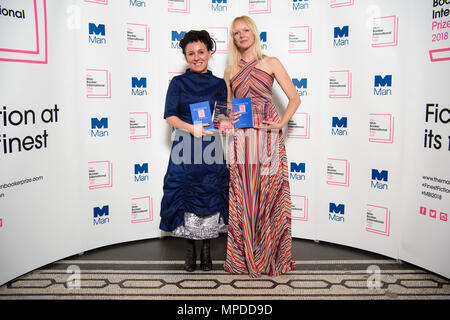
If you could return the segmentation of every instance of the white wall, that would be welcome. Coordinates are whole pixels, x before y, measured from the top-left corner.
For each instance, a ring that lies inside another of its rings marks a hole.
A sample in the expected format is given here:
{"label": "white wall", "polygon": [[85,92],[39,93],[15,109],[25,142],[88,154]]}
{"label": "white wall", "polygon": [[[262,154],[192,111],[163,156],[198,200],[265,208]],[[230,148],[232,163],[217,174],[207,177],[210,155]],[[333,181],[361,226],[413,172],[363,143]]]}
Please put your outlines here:
{"label": "white wall", "polygon": [[[449,212],[449,95],[446,83],[448,63],[449,42],[446,29],[439,30],[437,24],[449,17],[431,18],[450,5],[433,7],[433,1],[357,1],[236,1],[107,1],[57,1],[51,0],[23,1],[3,0],[0,24],[0,212],[0,284],[36,268],[79,252],[124,241],[160,237],[159,212],[163,181],[170,149],[170,129],[162,118],[167,87],[172,76],[185,71],[186,65],[172,33],[205,28],[217,37],[220,49],[209,62],[214,74],[222,77],[226,62],[227,36],[232,19],[239,15],[250,15],[256,22],[262,35],[264,52],[281,60],[295,84],[306,83],[306,87],[299,87],[303,101],[286,134],[293,207],[293,237],[328,241],[371,251],[410,262],[449,278],[450,258],[446,245],[449,241],[447,216]],[[438,104],[442,120],[435,123],[433,114],[425,123],[426,104]],[[274,99],[282,112],[287,100],[277,83],[274,88]],[[96,136],[91,135],[91,118],[109,126]],[[425,131],[441,136],[432,148],[424,147]],[[146,87],[139,88],[142,95],[132,95],[132,77],[139,81],[146,77]],[[89,42],[89,23],[99,32],[105,26],[105,35],[96,35],[98,43]],[[373,40],[374,22],[376,32],[384,29],[385,37]],[[334,27],[343,37],[335,39],[343,46],[334,46]],[[150,170],[135,175],[135,163]],[[391,86],[375,86],[375,79],[391,82]],[[96,219],[94,224],[94,208],[105,210]],[[329,85],[337,82],[341,87],[334,93]],[[20,184],[13,183],[36,177],[44,178]],[[387,176],[387,181],[372,179],[373,168],[379,179]],[[375,95],[373,91],[381,89],[388,95]],[[15,137],[24,144],[20,152]],[[424,186],[424,176],[429,176],[428,186]],[[142,127],[133,133],[130,126]],[[372,188],[378,182],[384,189]]]}

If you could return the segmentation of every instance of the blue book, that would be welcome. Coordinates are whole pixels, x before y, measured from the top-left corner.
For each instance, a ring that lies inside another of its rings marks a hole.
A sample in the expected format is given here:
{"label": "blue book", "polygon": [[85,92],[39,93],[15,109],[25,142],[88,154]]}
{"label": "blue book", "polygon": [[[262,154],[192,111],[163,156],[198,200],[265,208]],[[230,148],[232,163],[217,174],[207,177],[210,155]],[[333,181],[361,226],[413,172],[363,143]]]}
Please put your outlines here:
{"label": "blue book", "polygon": [[190,103],[190,107],[192,119],[194,124],[203,123],[210,123],[210,125],[206,127],[204,127],[205,129],[210,131],[214,130],[213,122],[210,107],[209,101],[205,101],[197,103],[191,104]]}
{"label": "blue book", "polygon": [[239,112],[242,114],[241,115],[238,122],[234,124],[235,129],[236,128],[242,128],[253,127],[253,120],[252,105],[250,96],[245,98],[237,98],[232,101],[233,112]]}

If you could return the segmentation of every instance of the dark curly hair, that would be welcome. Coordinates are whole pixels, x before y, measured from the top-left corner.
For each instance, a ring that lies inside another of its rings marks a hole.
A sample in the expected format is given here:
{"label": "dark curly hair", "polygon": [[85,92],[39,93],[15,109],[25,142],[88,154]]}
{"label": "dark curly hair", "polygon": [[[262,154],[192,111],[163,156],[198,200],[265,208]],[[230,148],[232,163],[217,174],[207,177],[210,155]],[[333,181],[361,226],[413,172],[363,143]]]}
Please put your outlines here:
{"label": "dark curly hair", "polygon": [[185,54],[185,50],[186,46],[190,43],[199,41],[205,44],[206,48],[213,53],[216,51],[216,44],[214,40],[206,30],[191,30],[185,34],[184,37],[180,40],[179,45],[182,49],[183,54]]}

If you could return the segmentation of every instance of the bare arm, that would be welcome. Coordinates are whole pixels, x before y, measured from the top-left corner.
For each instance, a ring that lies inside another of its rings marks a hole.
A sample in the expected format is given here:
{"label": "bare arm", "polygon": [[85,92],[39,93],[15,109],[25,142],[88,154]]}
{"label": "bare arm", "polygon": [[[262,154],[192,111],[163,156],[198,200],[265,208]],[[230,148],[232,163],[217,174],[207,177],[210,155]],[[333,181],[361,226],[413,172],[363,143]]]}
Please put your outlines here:
{"label": "bare arm", "polygon": [[224,76],[224,80],[226,84],[227,88],[227,103],[229,107],[232,103],[232,99],[233,97],[231,89],[230,80],[230,68],[228,65],[225,69]]}
{"label": "bare arm", "polygon": [[262,65],[266,70],[266,68],[273,74],[283,91],[286,95],[288,99],[288,104],[284,113],[281,119],[280,123],[276,123],[268,121],[265,121],[266,125],[264,128],[269,129],[280,129],[284,127],[293,116],[298,108],[301,102],[300,97],[288,73],[280,61],[276,58],[272,57],[273,58],[266,58]]}
{"label": "bare arm", "polygon": [[[233,95],[230,80],[230,68],[228,65],[225,69],[224,74],[224,80],[226,84],[227,88],[227,105],[228,109],[232,110],[232,105]],[[233,113],[231,110],[230,114],[231,118],[231,122],[233,125],[239,121],[240,114],[239,112]],[[229,132],[227,133],[232,133],[233,131],[233,130]]]}

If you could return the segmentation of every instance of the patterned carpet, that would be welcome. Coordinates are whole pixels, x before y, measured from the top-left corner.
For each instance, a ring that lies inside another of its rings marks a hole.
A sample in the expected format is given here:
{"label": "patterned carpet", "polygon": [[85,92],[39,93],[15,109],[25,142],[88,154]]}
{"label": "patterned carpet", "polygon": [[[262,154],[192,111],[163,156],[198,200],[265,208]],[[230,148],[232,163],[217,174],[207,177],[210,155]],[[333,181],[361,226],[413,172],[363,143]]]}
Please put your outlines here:
{"label": "patterned carpet", "polygon": [[296,269],[292,273],[276,277],[264,276],[255,280],[246,275],[229,275],[222,270],[223,261],[215,261],[214,268],[211,272],[198,271],[187,273],[183,271],[183,261],[146,261],[65,259],[51,264],[15,279],[0,287],[0,300],[19,299],[52,299],[63,300],[67,299],[138,300],[206,300],[210,299],[243,300],[287,299],[292,300],[421,300],[429,299],[438,300],[450,300],[450,280],[412,265],[389,259],[383,260],[332,260],[296,261]]}

